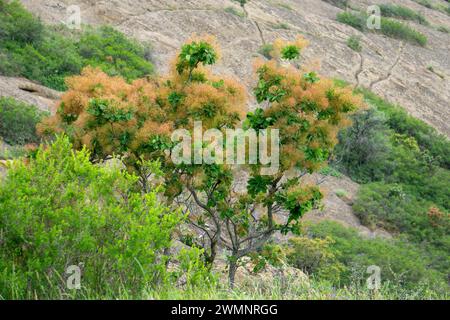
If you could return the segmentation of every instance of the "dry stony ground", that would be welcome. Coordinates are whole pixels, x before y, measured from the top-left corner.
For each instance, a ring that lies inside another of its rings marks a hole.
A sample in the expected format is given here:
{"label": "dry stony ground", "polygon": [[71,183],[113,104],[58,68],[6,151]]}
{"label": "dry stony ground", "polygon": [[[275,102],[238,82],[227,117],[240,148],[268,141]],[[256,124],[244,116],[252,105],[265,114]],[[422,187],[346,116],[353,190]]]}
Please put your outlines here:
{"label": "dry stony ground", "polygon": [[[424,26],[414,23],[410,24],[428,37],[428,45],[424,48],[373,34],[363,34],[352,28],[336,21],[336,14],[343,10],[320,0],[250,0],[245,6],[247,16],[243,17],[224,11],[229,7],[241,10],[235,1],[201,0],[170,0],[164,1],[148,0],[144,1],[120,0],[101,1],[87,0],[21,0],[25,6],[48,23],[59,23],[67,19],[66,7],[73,4],[80,5],[82,24],[111,24],[126,34],[150,43],[153,48],[153,60],[159,73],[166,73],[168,63],[182,43],[194,33],[206,33],[216,35],[222,47],[222,62],[214,68],[219,72],[235,76],[245,82],[250,89],[254,82],[252,62],[262,44],[268,43],[277,38],[293,39],[298,34],[302,34],[310,41],[310,45],[303,53],[303,62],[311,66],[320,65],[320,74],[343,79],[353,84],[366,87],[390,101],[401,105],[413,115],[429,123],[446,135],[450,135],[450,58],[450,34],[436,31],[436,26],[444,26],[450,29],[450,17],[436,10],[428,9],[410,0],[397,0],[393,1],[375,0],[350,0],[351,6],[364,9],[369,5],[389,2],[403,5],[421,12],[430,22],[432,26]],[[348,225],[358,227],[362,233],[371,236],[376,234],[387,235],[381,231],[373,232],[361,226],[351,211],[351,201],[359,186],[346,178],[339,179],[330,177],[322,184],[329,191],[325,201],[325,211],[312,213],[307,218],[313,220],[328,218],[340,221]],[[8,94],[47,109],[51,103],[52,93],[48,91],[25,91],[18,86],[25,80],[17,79],[0,78],[0,94]],[[347,47],[346,41],[351,34],[362,36],[363,51],[358,54]],[[347,202],[336,196],[336,189],[344,189],[348,194]],[[248,109],[255,108],[255,103],[252,99]],[[441,0],[433,0],[434,3],[448,3]],[[435,73],[428,70],[431,65]]]}

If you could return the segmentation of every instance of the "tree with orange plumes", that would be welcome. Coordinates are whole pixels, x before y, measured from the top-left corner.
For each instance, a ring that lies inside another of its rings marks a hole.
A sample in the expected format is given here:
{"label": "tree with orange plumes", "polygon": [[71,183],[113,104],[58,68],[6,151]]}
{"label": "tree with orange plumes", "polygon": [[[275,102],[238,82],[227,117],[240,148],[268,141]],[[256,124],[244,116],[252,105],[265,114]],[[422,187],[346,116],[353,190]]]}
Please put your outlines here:
{"label": "tree with orange plumes", "polygon": [[[323,195],[317,186],[301,183],[301,177],[306,173],[316,171],[327,161],[335,144],[338,130],[349,123],[348,116],[363,104],[361,99],[353,94],[351,88],[337,88],[332,81],[289,64],[290,61],[297,61],[307,41],[300,37],[294,42],[275,41],[272,61],[256,61],[257,86],[253,89],[256,99],[261,107],[246,115],[247,96],[243,86],[233,79],[213,75],[207,68],[218,60],[219,54],[215,39],[211,37],[194,37],[183,45],[167,76],[136,80],[130,84],[118,77],[110,77],[96,69],[85,69],[81,75],[68,80],[69,90],[63,97],[56,115],[43,121],[37,129],[44,135],[64,131],[69,135],[78,149],[85,146],[91,150],[94,160],[105,159],[114,154],[121,156],[128,169],[139,174],[143,192],[149,191],[149,161],[159,161],[165,174],[166,202],[185,208],[191,228],[195,233],[183,233],[181,238],[186,244],[203,248],[206,263],[213,265],[220,246],[229,250],[229,281],[232,286],[239,259],[262,248],[276,231],[298,233],[298,221],[307,212],[319,204]],[[261,164],[246,164],[246,168],[250,173],[245,192],[235,192],[235,179],[231,166],[224,164],[173,163],[170,156],[173,145],[170,134],[176,129],[184,129],[192,135],[196,121],[201,121],[203,129],[216,129],[222,131],[238,128],[257,131],[278,129],[280,133],[280,164],[278,172],[271,175],[261,175]],[[287,219],[276,218],[287,212]]]}

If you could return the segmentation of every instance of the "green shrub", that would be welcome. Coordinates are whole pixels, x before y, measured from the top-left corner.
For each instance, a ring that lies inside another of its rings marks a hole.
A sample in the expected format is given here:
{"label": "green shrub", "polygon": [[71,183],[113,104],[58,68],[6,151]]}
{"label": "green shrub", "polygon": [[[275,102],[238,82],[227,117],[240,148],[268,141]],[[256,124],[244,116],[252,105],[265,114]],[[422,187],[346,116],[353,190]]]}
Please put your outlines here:
{"label": "green shrub", "polygon": [[412,0],[419,4],[426,7],[427,8],[432,9],[434,8],[432,4],[433,3],[431,3],[427,0]]}
{"label": "green shrub", "polygon": [[44,25],[30,13],[23,8],[19,1],[15,0],[10,2],[5,0],[0,0],[0,43],[11,41],[19,43],[23,45],[37,43],[42,39],[44,31]]}
{"label": "green shrub", "polygon": [[271,26],[275,29],[281,29],[288,30],[290,29],[289,25],[283,22],[281,22],[279,23],[274,24]]}
{"label": "green shrub", "polygon": [[104,26],[98,29],[87,29],[82,35],[77,45],[80,54],[83,59],[83,66],[90,65],[95,67],[99,67],[107,74],[113,76],[119,75],[128,80],[132,80],[146,76],[153,72],[153,65],[145,59],[149,53],[149,49],[132,40],[128,39],[125,35],[111,27]]}
{"label": "green shrub", "polygon": [[348,195],[346,191],[343,189],[337,189],[335,192],[336,195],[341,198],[344,197],[346,197]]}
{"label": "green shrub", "polygon": [[224,9],[225,12],[242,18],[245,17],[245,13],[242,11],[240,11],[233,7],[228,7]]}
{"label": "green shrub", "polygon": [[373,183],[362,186],[359,192],[353,208],[356,214],[364,225],[382,227],[388,230],[409,234],[410,238],[417,242],[428,241],[444,236],[450,232],[449,226],[445,222],[449,217],[448,213],[443,212],[444,218],[442,228],[438,228],[430,218],[427,213],[433,205],[430,201],[420,200],[410,192],[407,192],[408,187],[400,184]]}
{"label": "green shrub", "polygon": [[413,10],[403,6],[392,4],[382,4],[379,6],[381,11],[382,16],[389,17],[400,18],[402,19],[415,21],[421,24],[427,25],[429,24],[425,17],[422,14],[418,13]]}
{"label": "green shrub", "polygon": [[418,119],[411,116],[402,108],[389,103],[368,90],[360,89],[360,92],[364,94],[365,100],[384,114],[386,118],[386,125],[397,133],[404,134],[413,137],[415,139],[422,150],[426,150],[437,160],[439,165],[446,169],[450,169],[450,142],[447,137],[439,133],[432,127],[421,120]]}
{"label": "green shrub", "polygon": [[237,2],[242,6],[240,7],[244,7],[248,0],[233,0],[233,1]]}
{"label": "green shrub", "polygon": [[421,46],[425,46],[427,42],[427,37],[421,33],[412,28],[407,25],[397,21],[389,19],[383,18],[381,20],[381,28],[380,32],[385,35],[392,38],[404,40],[414,44],[417,44]]}
{"label": "green shrub", "polygon": [[[169,279],[165,264],[170,257],[163,253],[170,247],[172,230],[184,217],[178,210],[172,210],[158,203],[156,189],[146,194],[139,193],[137,185],[138,178],[119,169],[116,165],[100,166],[90,164],[88,151],[73,152],[67,137],[59,137],[53,145],[40,149],[28,165],[20,161],[14,162],[0,186],[0,298],[11,299],[82,297],[84,293],[94,293],[98,296],[109,294],[116,295],[123,291],[132,297],[153,286],[164,283]],[[65,273],[69,265],[81,266],[81,290],[70,291],[66,286]],[[190,259],[182,258],[182,269],[189,268],[194,275],[197,264],[191,265],[188,261],[195,261],[200,257],[193,252]]]}
{"label": "green shrub", "polygon": [[338,260],[336,256],[336,252],[331,249],[331,246],[334,242],[334,240],[328,237],[322,239],[318,238],[313,239],[305,237],[298,237],[296,238],[291,238],[286,252],[287,259],[290,265],[294,266],[309,275],[338,284],[340,281],[340,276],[345,268]]}
{"label": "green shrub", "polygon": [[342,178],[342,173],[341,173],[331,166],[325,166],[318,172],[322,175],[327,176],[331,176],[337,178]]}
{"label": "green shrub", "polygon": [[368,109],[352,116],[353,123],[351,127],[343,130],[339,133],[339,142],[334,151],[334,158],[332,162],[333,166],[352,178],[354,180],[361,183],[382,179],[384,169],[383,165],[388,162],[388,156],[391,148],[387,137],[391,135],[385,122],[385,117],[383,113],[374,109]]}
{"label": "green shrub", "polygon": [[0,137],[7,143],[11,145],[22,145],[35,143],[39,143],[40,140],[36,132],[36,126],[46,114],[46,113],[40,111],[34,106],[19,102],[11,98],[0,97]]}
{"label": "green shrub", "polygon": [[348,25],[356,29],[361,31],[365,31],[367,27],[366,23],[367,19],[368,18],[364,15],[360,14],[356,14],[349,12],[342,12],[337,14],[337,21]]}
{"label": "green shrub", "polygon": [[362,51],[362,47],[360,42],[361,38],[362,37],[356,36],[350,36],[347,41],[347,46],[351,48],[353,50],[357,52],[361,52]]}
{"label": "green shrub", "polygon": [[426,250],[422,250],[418,247],[409,243],[402,239],[385,239],[379,238],[367,239],[359,235],[355,229],[345,227],[335,222],[329,221],[325,221],[317,224],[308,226],[306,231],[310,238],[331,239],[329,250],[334,254],[338,262],[346,268],[340,273],[341,285],[347,285],[351,283],[364,285],[368,275],[366,272],[368,266],[375,265],[381,268],[381,280],[383,284],[389,282],[407,288],[416,288],[426,283],[430,285],[434,285],[437,290],[443,292],[448,289],[446,282],[446,273],[432,268],[431,265],[431,260]]}

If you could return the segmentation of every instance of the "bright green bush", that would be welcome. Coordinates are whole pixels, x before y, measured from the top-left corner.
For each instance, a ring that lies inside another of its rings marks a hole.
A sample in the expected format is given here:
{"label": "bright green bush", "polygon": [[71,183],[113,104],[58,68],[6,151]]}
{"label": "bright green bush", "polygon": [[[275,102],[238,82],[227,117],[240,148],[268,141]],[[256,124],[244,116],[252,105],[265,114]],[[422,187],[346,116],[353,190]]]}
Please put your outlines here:
{"label": "bright green bush", "polygon": [[40,111],[34,106],[19,102],[12,98],[0,97],[0,136],[3,140],[5,142],[11,145],[22,145],[35,143],[39,143],[40,139],[36,132],[36,126],[46,114]]}
{"label": "bright green bush", "polygon": [[[59,137],[54,144],[46,148],[42,147],[28,165],[18,161],[13,164],[0,186],[0,298],[13,299],[34,298],[48,298],[81,297],[86,291],[98,295],[126,293],[131,297],[157,284],[163,284],[169,279],[166,264],[169,257],[165,252],[171,245],[171,233],[183,217],[179,210],[171,210],[157,202],[157,189],[142,195],[138,190],[137,177],[120,170],[114,165],[99,166],[91,164],[88,151],[73,152],[67,137]],[[81,284],[82,290],[71,291],[66,287],[65,272],[69,265],[80,265],[82,270]],[[199,254],[192,252],[188,260],[184,256],[182,269],[189,269],[191,274],[195,274],[198,282],[197,263],[192,265],[189,261],[198,261]]]}

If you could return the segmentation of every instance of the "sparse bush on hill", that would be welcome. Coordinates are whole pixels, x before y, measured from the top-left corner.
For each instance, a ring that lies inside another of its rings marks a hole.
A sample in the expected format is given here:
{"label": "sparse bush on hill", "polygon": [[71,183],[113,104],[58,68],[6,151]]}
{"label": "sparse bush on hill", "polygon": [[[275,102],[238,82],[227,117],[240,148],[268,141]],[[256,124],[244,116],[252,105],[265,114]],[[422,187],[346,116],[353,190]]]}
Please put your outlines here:
{"label": "sparse bush on hill", "polygon": [[410,20],[415,21],[421,24],[428,25],[429,25],[428,21],[426,19],[422,14],[418,13],[413,10],[403,6],[392,4],[382,4],[379,6],[381,11],[382,16],[388,17],[401,18],[399,19]]}
{"label": "sparse bush on hill", "polygon": [[286,251],[287,259],[289,263],[309,275],[318,279],[327,280],[334,284],[339,284],[341,281],[340,277],[345,269],[345,265],[341,264],[336,255],[338,253],[330,248],[335,241],[330,237],[318,238],[299,237],[290,239]]}
{"label": "sparse bush on hill", "polygon": [[228,13],[242,18],[245,17],[245,12],[235,9],[237,8],[232,7],[228,7],[223,10]]}
{"label": "sparse bush on hill", "polygon": [[356,36],[352,36],[348,38],[347,42],[347,46],[351,48],[353,50],[357,52],[361,52],[362,51],[362,47],[360,41],[361,41],[361,37]]}
{"label": "sparse bush on hill", "polygon": [[427,42],[426,36],[416,30],[401,22],[392,19],[381,17],[381,29],[369,29],[367,26],[367,22],[368,16],[363,13],[342,12],[337,15],[337,20],[342,23],[346,24],[362,32],[371,32],[380,33],[392,38],[397,39],[408,41],[408,42],[422,46],[425,46]]}

